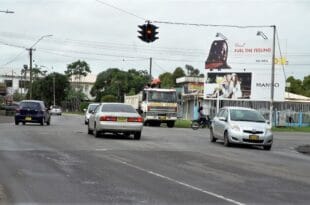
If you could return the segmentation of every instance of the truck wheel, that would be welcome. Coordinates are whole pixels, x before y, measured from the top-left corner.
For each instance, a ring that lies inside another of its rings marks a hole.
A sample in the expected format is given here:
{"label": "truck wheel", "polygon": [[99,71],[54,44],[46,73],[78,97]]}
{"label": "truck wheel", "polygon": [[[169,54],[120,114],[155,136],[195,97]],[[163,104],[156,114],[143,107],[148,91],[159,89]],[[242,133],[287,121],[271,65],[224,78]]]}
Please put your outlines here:
{"label": "truck wheel", "polygon": [[169,121],[171,122],[167,122],[167,126],[170,128],[173,128],[175,123],[174,121]]}

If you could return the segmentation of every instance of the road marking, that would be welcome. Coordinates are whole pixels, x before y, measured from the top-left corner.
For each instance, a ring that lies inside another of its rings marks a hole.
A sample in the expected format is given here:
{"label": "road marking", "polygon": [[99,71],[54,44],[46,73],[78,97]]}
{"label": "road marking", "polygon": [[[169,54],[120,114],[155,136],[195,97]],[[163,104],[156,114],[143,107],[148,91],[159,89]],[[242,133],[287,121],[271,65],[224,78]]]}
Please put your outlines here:
{"label": "road marking", "polygon": [[145,172],[151,175],[164,179],[169,181],[186,187],[203,193],[207,194],[220,199],[224,200],[233,204],[240,205],[245,205],[245,204],[232,199],[226,197],[222,195],[211,192],[200,188],[186,183],[169,177],[163,175],[143,168],[121,160],[115,157],[110,155],[111,156],[104,156],[104,157],[114,161],[118,162],[122,164],[136,169],[140,171]]}
{"label": "road marking", "polygon": [[99,148],[95,149],[95,151],[108,151],[108,149],[104,148]]}

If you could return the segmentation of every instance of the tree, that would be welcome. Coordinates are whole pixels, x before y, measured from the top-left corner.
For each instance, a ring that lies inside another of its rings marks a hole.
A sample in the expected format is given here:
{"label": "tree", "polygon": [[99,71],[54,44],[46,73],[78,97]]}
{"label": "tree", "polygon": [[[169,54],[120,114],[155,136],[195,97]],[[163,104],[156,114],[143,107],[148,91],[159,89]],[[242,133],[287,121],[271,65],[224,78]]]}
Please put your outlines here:
{"label": "tree", "polygon": [[201,77],[204,75],[202,74],[201,76],[200,71],[200,70],[196,68],[192,67],[194,66],[189,65],[185,65],[185,67],[187,71],[187,76],[194,77]]}
{"label": "tree", "polygon": [[288,88],[288,92],[291,92],[297,94],[302,94],[303,92],[302,81],[298,79],[293,78],[295,77],[289,76],[291,77],[287,78],[287,80],[285,81],[290,83],[290,87]]}
{"label": "tree", "polygon": [[86,77],[88,73],[92,73],[91,72],[89,65],[84,61],[79,60],[67,65],[67,71],[66,69],[65,73],[69,78],[73,77],[73,76],[77,78],[80,84],[81,78],[82,76]]}
{"label": "tree", "polygon": [[149,82],[149,75],[144,71],[138,71],[134,69],[127,70],[129,72],[122,71],[117,68],[111,68],[98,74],[96,81],[91,91],[91,95],[96,97],[96,101],[100,101],[104,95],[110,95],[117,96],[118,101],[122,103],[124,94],[130,92],[135,94],[142,90],[145,85]]}
{"label": "tree", "polygon": [[67,93],[69,89],[70,85],[68,79],[68,77],[62,74],[58,73],[52,73],[47,76],[43,78],[39,79],[35,79],[33,83],[33,99],[42,100],[48,105],[52,105],[53,103],[53,85],[54,87],[53,81],[54,76],[55,78],[55,98],[56,104],[60,105],[63,100],[67,97]]}
{"label": "tree", "polygon": [[161,87],[164,88],[170,88],[174,87],[175,83],[173,80],[173,76],[170,72],[166,72],[162,74],[159,77],[161,83]]}
{"label": "tree", "polygon": [[101,101],[102,102],[117,102],[117,97],[113,95],[104,95],[106,96],[102,96]]}
{"label": "tree", "polygon": [[304,95],[308,97],[310,97],[310,75],[306,76],[305,76],[303,80],[302,86],[304,91]]}
{"label": "tree", "polygon": [[182,77],[186,76],[186,75],[184,71],[181,67],[177,67],[172,74],[173,81],[175,86],[176,86],[176,79]]}

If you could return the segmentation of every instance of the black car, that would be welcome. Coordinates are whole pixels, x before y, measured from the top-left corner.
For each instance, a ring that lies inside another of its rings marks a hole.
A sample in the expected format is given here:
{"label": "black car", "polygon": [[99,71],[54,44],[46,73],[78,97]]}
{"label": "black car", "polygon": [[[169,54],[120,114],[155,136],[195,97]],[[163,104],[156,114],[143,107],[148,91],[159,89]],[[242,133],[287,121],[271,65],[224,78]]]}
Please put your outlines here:
{"label": "black car", "polygon": [[15,117],[15,124],[18,125],[21,121],[23,124],[28,123],[39,123],[43,126],[45,122],[47,124],[45,125],[50,125],[50,114],[48,110],[45,106],[43,101],[33,100],[24,100],[20,102],[19,106],[16,110]]}

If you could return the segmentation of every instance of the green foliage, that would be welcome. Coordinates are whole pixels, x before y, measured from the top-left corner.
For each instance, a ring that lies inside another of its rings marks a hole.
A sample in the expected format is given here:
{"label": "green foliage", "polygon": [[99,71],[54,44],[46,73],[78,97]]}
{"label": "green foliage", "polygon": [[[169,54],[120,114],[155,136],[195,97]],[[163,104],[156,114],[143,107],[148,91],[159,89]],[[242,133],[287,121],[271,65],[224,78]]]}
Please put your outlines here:
{"label": "green foliage", "polygon": [[67,91],[68,91],[70,86],[69,83],[67,76],[64,75],[59,73],[52,73],[45,77],[40,79],[37,79],[33,81],[33,99],[42,100],[48,105],[52,105],[53,103],[53,85],[54,87],[53,80],[55,74],[55,100],[57,105],[61,105],[59,104],[65,99],[67,95]]}
{"label": "green foliage", "polygon": [[176,119],[175,126],[175,127],[180,128],[190,128],[191,124],[191,121],[189,120],[178,119],[177,121]]}
{"label": "green foliage", "polygon": [[172,74],[173,81],[176,87],[176,79],[182,77],[186,76],[185,72],[184,71],[181,67],[177,67]]}
{"label": "green foliage", "polygon": [[290,87],[287,89],[289,93],[290,92],[297,94],[303,95],[309,97],[310,97],[310,75],[304,77],[303,81],[295,78],[291,76],[285,81],[290,83]]}
{"label": "green foliage", "polygon": [[26,96],[25,95],[18,92],[18,90],[16,90],[13,94],[13,101],[18,101],[16,102],[26,99]]}
{"label": "green foliage", "polygon": [[116,68],[111,68],[98,74],[96,81],[90,93],[92,96],[96,96],[96,101],[100,101],[103,96],[110,95],[117,96],[117,101],[122,103],[124,94],[130,92],[132,93],[141,91],[145,85],[149,82],[150,78],[146,71],[138,71],[134,69],[128,70],[128,72],[120,70]]}
{"label": "green foliage", "polygon": [[185,69],[187,70],[187,76],[196,77],[200,76],[200,70],[196,68],[196,70],[193,66],[189,65],[185,65]]}
{"label": "green foliage", "polygon": [[87,108],[90,103],[88,102],[81,102],[80,105],[80,109],[79,110],[83,111],[84,109],[88,109]]}
{"label": "green foliage", "polygon": [[102,96],[101,101],[102,102],[117,102],[118,100],[116,96],[112,95],[104,95],[106,96]]}
{"label": "green foliage", "polygon": [[164,73],[159,76],[159,78],[161,82],[161,87],[164,88],[170,88],[174,87],[175,84],[173,80],[173,75],[171,73],[167,72]]}
{"label": "green foliage", "polygon": [[81,76],[87,76],[88,73],[92,73],[91,72],[89,65],[84,61],[79,60],[67,65],[67,71],[66,69],[65,74],[69,77],[73,76],[77,76],[80,80]]}

